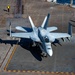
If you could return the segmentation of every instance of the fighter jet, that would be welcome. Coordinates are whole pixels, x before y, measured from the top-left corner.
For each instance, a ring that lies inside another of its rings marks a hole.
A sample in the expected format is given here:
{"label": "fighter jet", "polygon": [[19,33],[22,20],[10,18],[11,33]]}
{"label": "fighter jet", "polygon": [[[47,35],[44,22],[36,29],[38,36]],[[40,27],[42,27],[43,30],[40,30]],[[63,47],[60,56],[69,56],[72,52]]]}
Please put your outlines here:
{"label": "fighter jet", "polygon": [[50,15],[49,13],[45,18],[41,26],[37,28],[36,26],[35,28],[35,26],[30,16],[29,15],[29,20],[30,22],[32,27],[32,31],[31,32],[27,32],[27,31],[24,27],[18,26],[17,25],[16,29],[24,32],[16,33],[11,33],[11,26],[10,29],[10,37],[23,38],[28,38],[32,40],[35,47],[37,44],[40,48],[42,52],[41,54],[44,56],[48,56],[46,55],[52,56],[53,55],[53,51],[51,46],[52,42],[53,42],[57,39],[64,38],[70,38],[72,34],[72,28],[70,24],[69,26],[68,33],[59,33],[51,32],[57,30],[58,28],[54,26],[52,27],[46,27],[48,26],[48,22]]}

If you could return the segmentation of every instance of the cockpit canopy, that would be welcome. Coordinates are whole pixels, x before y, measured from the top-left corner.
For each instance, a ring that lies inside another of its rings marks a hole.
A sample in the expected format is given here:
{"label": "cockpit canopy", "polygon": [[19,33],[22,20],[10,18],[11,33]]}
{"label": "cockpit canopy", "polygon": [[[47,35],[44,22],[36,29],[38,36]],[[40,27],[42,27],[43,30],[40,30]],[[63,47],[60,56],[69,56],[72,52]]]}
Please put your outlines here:
{"label": "cockpit canopy", "polygon": [[48,43],[50,42],[49,39],[49,38],[50,37],[46,36],[45,35],[44,40],[47,44]]}

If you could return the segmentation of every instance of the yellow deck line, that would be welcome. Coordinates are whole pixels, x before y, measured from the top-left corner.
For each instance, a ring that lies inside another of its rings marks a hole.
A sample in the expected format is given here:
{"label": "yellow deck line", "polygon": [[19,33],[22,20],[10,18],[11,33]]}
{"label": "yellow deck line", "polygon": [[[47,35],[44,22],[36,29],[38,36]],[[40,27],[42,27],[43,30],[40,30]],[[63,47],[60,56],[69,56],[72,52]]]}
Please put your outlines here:
{"label": "yellow deck line", "polygon": [[8,54],[11,48],[12,47],[10,47],[3,60],[0,65],[0,67],[1,67]]}
{"label": "yellow deck line", "polygon": [[42,71],[33,71],[27,70],[29,71],[23,70],[24,71],[18,70],[7,70],[7,72],[11,72],[22,73],[30,73],[43,74],[51,74],[55,75],[53,74],[60,75],[58,74],[63,75],[75,75],[75,73],[73,72],[50,72],[46,71],[48,72]]}
{"label": "yellow deck line", "polygon": [[4,68],[4,70],[6,70],[8,66],[8,65],[10,62],[14,54],[14,52],[15,52],[18,45],[15,45],[15,46],[7,62]]}

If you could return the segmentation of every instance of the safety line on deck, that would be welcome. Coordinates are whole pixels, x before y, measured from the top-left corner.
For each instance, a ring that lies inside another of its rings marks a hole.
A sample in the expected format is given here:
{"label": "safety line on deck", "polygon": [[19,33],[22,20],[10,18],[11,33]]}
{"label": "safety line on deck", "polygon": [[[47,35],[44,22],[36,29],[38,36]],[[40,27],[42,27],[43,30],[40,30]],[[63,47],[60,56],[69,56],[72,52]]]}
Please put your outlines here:
{"label": "safety line on deck", "polygon": [[37,71],[25,70],[6,70],[4,71],[8,72],[21,73],[32,73],[45,74],[56,74],[59,75],[57,74],[66,75],[75,75],[75,72],[55,72],[43,71]]}
{"label": "safety line on deck", "polygon": [[0,65],[0,67],[1,67],[8,54],[11,48],[12,47],[10,47],[3,60]]}
{"label": "safety line on deck", "polygon": [[4,68],[4,70],[6,70],[14,54],[18,45],[15,45],[15,46],[7,62]]}

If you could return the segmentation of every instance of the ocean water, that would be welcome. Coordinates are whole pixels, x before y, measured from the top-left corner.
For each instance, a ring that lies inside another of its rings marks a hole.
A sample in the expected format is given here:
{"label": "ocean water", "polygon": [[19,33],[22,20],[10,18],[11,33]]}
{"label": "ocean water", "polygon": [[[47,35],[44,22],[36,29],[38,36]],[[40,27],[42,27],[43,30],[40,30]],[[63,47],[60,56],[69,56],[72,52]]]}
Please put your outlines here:
{"label": "ocean water", "polygon": [[[69,3],[69,5],[71,0],[57,0],[57,3],[64,3],[62,4],[66,3]],[[73,4],[75,5],[75,0],[73,0]]]}

